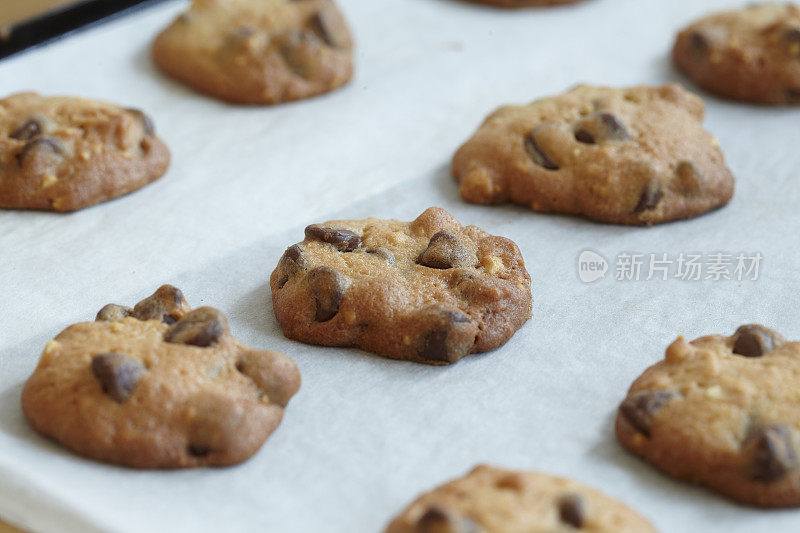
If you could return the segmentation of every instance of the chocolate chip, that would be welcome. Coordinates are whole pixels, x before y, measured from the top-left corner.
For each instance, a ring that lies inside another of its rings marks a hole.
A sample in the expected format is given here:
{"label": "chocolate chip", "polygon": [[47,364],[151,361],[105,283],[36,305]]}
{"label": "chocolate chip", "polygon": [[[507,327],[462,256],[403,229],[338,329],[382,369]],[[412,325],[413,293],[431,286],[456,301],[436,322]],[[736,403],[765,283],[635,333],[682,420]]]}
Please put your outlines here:
{"label": "chocolate chip", "polygon": [[243,25],[237,27],[226,35],[224,45],[224,52],[232,55],[232,57],[246,57],[252,54],[252,45],[250,40],[256,33],[256,28],[248,25]]}
{"label": "chocolate chip", "polygon": [[587,512],[585,502],[583,498],[576,494],[570,494],[563,497],[559,500],[559,514],[561,521],[575,528],[582,528],[585,522]]}
{"label": "chocolate chip", "polygon": [[587,144],[593,144],[598,142],[615,141],[625,141],[631,139],[623,123],[613,114],[607,112],[603,112],[583,120],[579,123],[578,128],[575,133],[575,138],[580,142]]}
{"label": "chocolate chip", "polygon": [[323,44],[313,31],[314,30],[288,30],[274,40],[279,43],[279,51],[284,62],[291,71],[296,75],[302,78],[309,78],[312,74],[314,70],[314,58],[319,56]]}
{"label": "chocolate chip", "polygon": [[115,353],[103,353],[94,356],[91,363],[92,373],[100,383],[104,392],[117,402],[122,403],[128,398],[135,388],[146,369],[143,363],[138,359]]}
{"label": "chocolate chip", "polygon": [[656,208],[658,204],[663,197],[664,193],[661,186],[658,182],[652,181],[645,187],[640,196],[636,206],[632,212],[632,214],[638,214]]}
{"label": "chocolate chip", "polygon": [[136,304],[133,310],[133,316],[140,320],[160,320],[168,324],[173,324],[189,311],[189,307],[180,290],[173,286],[169,285],[163,285],[152,295]]}
{"label": "chocolate chip", "polygon": [[41,135],[44,130],[44,126],[41,120],[35,118],[31,118],[20,126],[10,134],[10,137],[16,140],[23,141],[29,141]]}
{"label": "chocolate chip", "polygon": [[279,267],[283,270],[283,275],[278,282],[278,288],[282,289],[292,276],[306,269],[307,263],[301,247],[297,244],[288,247],[279,261]]}
{"label": "chocolate chip", "polygon": [[40,150],[46,150],[50,153],[60,156],[65,156],[67,152],[66,148],[60,140],[50,137],[45,137],[41,138],[36,138],[26,143],[17,155],[18,164],[22,165],[25,159],[33,152]]}
{"label": "chocolate chip", "polygon": [[421,515],[416,524],[415,533],[480,533],[482,530],[474,521],[455,512],[438,506],[432,506]]}
{"label": "chocolate chip", "polygon": [[374,247],[366,250],[367,253],[374,255],[380,258],[390,264],[395,264],[395,256],[391,251],[386,248],[382,247]]}
{"label": "chocolate chip", "polygon": [[446,269],[464,267],[474,267],[477,263],[477,259],[474,254],[470,252],[462,246],[457,236],[449,231],[444,230],[436,233],[430,240],[427,248],[418,256],[417,263],[424,266],[437,269]]}
{"label": "chocolate chip", "polygon": [[548,170],[558,170],[559,166],[549,158],[536,142],[535,135],[537,130],[533,130],[525,137],[524,146],[527,153],[534,163]]}
{"label": "chocolate chip", "polygon": [[222,312],[212,307],[202,307],[187,313],[174,324],[165,334],[165,340],[170,343],[183,344],[201,347],[207,347],[219,341],[222,336],[229,331],[227,320]]}
{"label": "chocolate chip", "polygon": [[626,128],[619,118],[610,113],[601,113],[599,116],[601,124],[604,126],[605,140],[626,140],[630,138]]}
{"label": "chocolate chip", "polygon": [[238,38],[245,39],[255,34],[256,28],[252,26],[248,25],[244,25],[239,27],[235,30],[234,35]]}
{"label": "chocolate chip", "polygon": [[788,100],[793,102],[796,101],[800,101],[800,88],[796,89],[787,89],[786,91],[786,95]]}
{"label": "chocolate chip", "polygon": [[710,44],[707,38],[702,34],[698,32],[692,32],[689,36],[689,45],[692,51],[698,54],[706,54],[710,48]]}
{"label": "chocolate chip", "polygon": [[459,325],[470,325],[471,321],[470,317],[458,311],[448,310],[437,310],[427,317],[425,322],[432,325],[421,337],[419,356],[422,360],[439,363],[448,363],[455,362],[470,351],[474,342],[474,337],[465,337],[459,334]]}
{"label": "chocolate chip", "polygon": [[189,445],[187,449],[192,456],[197,457],[204,457],[208,455],[211,451],[209,447],[205,446]]}
{"label": "chocolate chip", "polygon": [[575,136],[576,140],[585,144],[595,144],[595,139],[593,135],[588,131],[584,129],[580,129],[576,131]]}
{"label": "chocolate chip", "polygon": [[800,28],[790,28],[785,31],[783,35],[784,41],[788,44],[790,53],[796,56],[800,57]]}
{"label": "chocolate chip", "polygon": [[449,361],[447,341],[447,329],[442,328],[433,330],[428,332],[423,336],[422,349],[419,354],[421,358],[428,361],[438,361],[445,362]]}
{"label": "chocolate chip", "polygon": [[296,244],[289,247],[284,253],[284,258],[297,264],[305,263],[304,256],[303,258],[302,250],[299,245]]}
{"label": "chocolate chip", "polygon": [[639,432],[648,437],[651,435],[651,426],[655,415],[667,402],[679,396],[675,392],[664,390],[645,390],[634,393],[623,401],[619,407],[619,412],[625,420]]}
{"label": "chocolate chip", "polygon": [[734,335],[735,337],[733,349],[733,353],[747,357],[759,357],[774,349],[776,344],[772,332],[768,329],[756,324],[740,326]]}
{"label": "chocolate chip", "polygon": [[700,170],[697,165],[690,161],[680,161],[676,168],[676,174],[681,190],[685,193],[692,193],[698,190],[702,175]]}
{"label": "chocolate chip", "polygon": [[349,34],[344,22],[336,9],[332,8],[322,8],[313,15],[309,20],[309,26],[320,39],[328,45],[335,48],[344,48],[348,46],[350,42]]}
{"label": "chocolate chip", "polygon": [[777,481],[783,477],[797,466],[796,454],[788,428],[781,425],[768,425],[754,430],[748,435],[743,446],[743,452],[748,458],[749,477],[757,481],[767,483]]}
{"label": "chocolate chip", "polygon": [[151,118],[141,110],[134,108],[129,108],[125,110],[132,114],[142,123],[144,131],[146,135],[151,136],[155,134],[155,127],[153,122]]}
{"label": "chocolate chip", "polygon": [[289,247],[284,253],[281,260],[287,273],[290,275],[294,274],[306,268],[307,262],[303,253],[302,248],[296,244]]}
{"label": "chocolate chip", "polygon": [[311,225],[305,228],[305,235],[307,239],[320,241],[326,243],[332,244],[337,249],[342,252],[350,252],[356,249],[361,244],[361,240],[360,236],[353,232],[348,230],[344,230],[325,228],[315,225]]}
{"label": "chocolate chip", "polygon": [[345,295],[350,284],[350,280],[336,269],[326,266],[320,266],[309,271],[308,277],[315,308],[315,322],[325,322],[332,319],[338,314],[340,305]]}
{"label": "chocolate chip", "polygon": [[107,304],[97,313],[95,321],[117,322],[127,317],[132,316],[133,311],[131,308],[114,304]]}

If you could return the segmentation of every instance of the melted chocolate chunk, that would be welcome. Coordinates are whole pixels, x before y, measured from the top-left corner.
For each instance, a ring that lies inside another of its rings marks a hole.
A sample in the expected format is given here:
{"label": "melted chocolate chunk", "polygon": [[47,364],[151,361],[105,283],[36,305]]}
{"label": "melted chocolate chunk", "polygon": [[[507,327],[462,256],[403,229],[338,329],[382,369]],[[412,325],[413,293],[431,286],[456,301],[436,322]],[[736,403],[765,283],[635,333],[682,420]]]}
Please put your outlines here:
{"label": "melted chocolate chunk", "polygon": [[91,363],[91,369],[94,376],[100,383],[104,392],[118,403],[124,402],[135,389],[141,377],[147,371],[144,365],[139,359],[116,353],[103,353],[94,356]]}

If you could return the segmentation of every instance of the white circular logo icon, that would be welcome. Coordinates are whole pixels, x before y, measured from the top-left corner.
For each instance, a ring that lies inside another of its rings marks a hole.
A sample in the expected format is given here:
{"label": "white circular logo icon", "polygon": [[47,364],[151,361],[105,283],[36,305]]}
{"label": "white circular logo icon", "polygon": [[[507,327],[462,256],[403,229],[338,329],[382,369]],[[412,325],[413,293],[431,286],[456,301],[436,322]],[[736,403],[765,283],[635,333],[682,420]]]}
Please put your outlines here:
{"label": "white circular logo icon", "polygon": [[604,257],[598,253],[591,250],[585,250],[580,253],[578,260],[578,275],[581,281],[585,283],[590,283],[598,280],[604,278],[609,267],[608,263]]}

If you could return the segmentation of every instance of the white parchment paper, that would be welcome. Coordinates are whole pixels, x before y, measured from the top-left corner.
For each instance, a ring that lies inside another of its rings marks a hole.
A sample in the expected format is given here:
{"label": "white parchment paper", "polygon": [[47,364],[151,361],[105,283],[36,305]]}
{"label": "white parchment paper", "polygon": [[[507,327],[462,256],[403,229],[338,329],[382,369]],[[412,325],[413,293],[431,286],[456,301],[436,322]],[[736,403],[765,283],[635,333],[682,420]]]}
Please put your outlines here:
{"label": "white parchment paper", "polygon": [[[0,517],[39,532],[142,531],[375,532],[418,494],[483,462],[562,475],[593,485],[637,508],[663,531],[775,532],[800,530],[800,511],[760,511],[737,506],[717,495],[668,479],[622,450],[613,436],[613,415],[630,382],[657,359],[674,337],[732,332],[742,322],[762,322],[800,339],[798,219],[800,110],[748,106],[707,98],[707,126],[719,139],[737,179],[737,193],[727,208],[696,219],[649,228],[614,227],[568,217],[537,214],[518,207],[485,207],[463,204],[449,175],[449,158],[492,108],[563,91],[578,82],[614,85],[681,81],[667,59],[675,30],[707,11],[741,4],[723,0],[594,0],[573,7],[506,12],[448,0],[340,0],[358,40],[357,75],[349,86],[325,97],[272,108],[233,107],[194,93],[156,73],[149,58],[148,43],[186,3],[172,2],[0,63],[0,94],[32,89],[49,94],[79,94],[141,107],[151,114],[173,154],[172,168],[162,180],[122,199],[71,214],[0,211]],[[90,319],[107,302],[132,304],[166,281],[181,287],[192,305],[213,305],[227,312],[235,335],[252,346],[282,350],[302,368],[303,388],[291,403],[281,427],[252,460],[234,468],[142,473],[83,460],[38,436],[24,423],[18,395],[45,343],[70,323]],[[500,349],[443,369],[386,360],[355,350],[312,347],[283,339],[272,312],[267,278],[285,247],[301,239],[304,225],[333,218],[388,217],[410,220],[430,205],[443,206],[464,222],[516,240],[534,277],[534,318]],[[762,253],[758,281],[645,281],[615,281],[616,256],[623,253]],[[577,257],[585,248],[597,251],[610,262],[606,278],[588,285],[577,279]]]}

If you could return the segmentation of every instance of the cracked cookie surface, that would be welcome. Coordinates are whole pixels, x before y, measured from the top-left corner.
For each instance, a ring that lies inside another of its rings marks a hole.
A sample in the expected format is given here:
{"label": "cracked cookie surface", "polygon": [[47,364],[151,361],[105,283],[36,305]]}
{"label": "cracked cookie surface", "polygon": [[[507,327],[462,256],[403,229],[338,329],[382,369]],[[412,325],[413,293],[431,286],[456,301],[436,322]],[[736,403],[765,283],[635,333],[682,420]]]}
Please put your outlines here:
{"label": "cracked cookie surface", "polygon": [[353,42],[347,25],[334,0],[194,0],[191,7],[157,37],[152,52],[155,63],[168,75],[205,93],[234,103],[251,104],[275,104],[306,98],[328,92],[346,83],[353,74]]}
{"label": "cracked cookie surface", "polygon": [[710,92],[730,99],[755,103],[778,105],[800,105],[800,8],[797,4],[761,3],[735,10],[712,14],[693,23],[678,34],[673,50],[673,58],[675,65],[699,86]]}
{"label": "cracked cookie surface", "polygon": [[161,177],[169,165],[169,150],[155,135],[153,123],[141,110],[123,108],[109,103],[70,97],[44,97],[34,93],[19,93],[0,100],[0,207],[60,211],[73,211],[132,192]]}
{"label": "cracked cookie surface", "polygon": [[213,307],[190,309],[179,289],[166,285],[132,308],[110,304],[99,311],[95,322],[73,324],[48,343],[35,370],[22,389],[22,409],[33,428],[86,458],[137,468],[176,468],[231,465],[245,460],[254,454],[280,423],[286,405],[300,387],[300,375],[293,361],[281,353],[250,349],[231,336],[225,316]]}
{"label": "cracked cookie surface", "polygon": [[664,360],[647,369],[633,384],[618,410],[616,434],[623,446],[673,477],[704,485],[742,503],[766,507],[800,506],[800,409],[800,342],[788,342],[777,332],[760,325],[744,325],[731,336],[714,335],[702,337],[689,343],[681,337],[669,346]]}
{"label": "cracked cookie surface", "polygon": [[506,106],[493,112],[473,136],[454,155],[452,170],[462,197],[469,202],[485,204],[511,202],[527,206],[537,211],[581,215],[600,222],[633,225],[646,225],[692,217],[725,205],[733,195],[734,181],[715,138],[702,128],[704,106],[701,100],[678,85],[672,84],[661,87],[637,87],[622,89],[580,86],[562,95],[539,100],[525,106]]}
{"label": "cracked cookie surface", "polygon": [[560,531],[578,531],[616,533],[655,533],[655,529],[647,520],[625,505],[596,490],[573,481],[535,472],[516,472],[480,464],[464,477],[443,485],[419,497],[388,526],[385,533],[548,533]]}
{"label": "cracked cookie surface", "polygon": [[439,365],[455,362],[470,353],[491,350],[505,343],[531,316],[531,282],[518,247],[508,239],[491,235],[474,226],[464,227],[442,208],[429,208],[412,222],[374,219],[333,221],[306,227],[306,240],[287,248],[270,280],[274,310],[285,336],[311,344],[357,347],[387,357]]}

